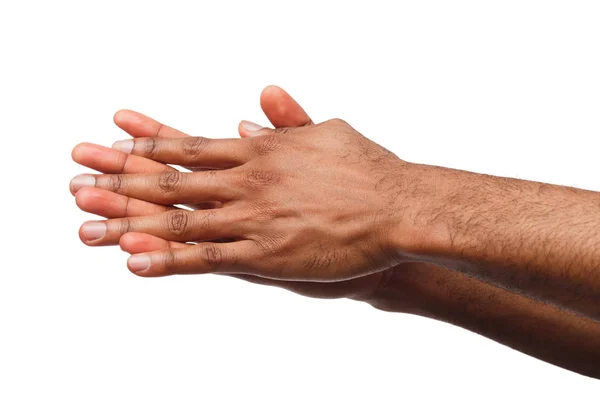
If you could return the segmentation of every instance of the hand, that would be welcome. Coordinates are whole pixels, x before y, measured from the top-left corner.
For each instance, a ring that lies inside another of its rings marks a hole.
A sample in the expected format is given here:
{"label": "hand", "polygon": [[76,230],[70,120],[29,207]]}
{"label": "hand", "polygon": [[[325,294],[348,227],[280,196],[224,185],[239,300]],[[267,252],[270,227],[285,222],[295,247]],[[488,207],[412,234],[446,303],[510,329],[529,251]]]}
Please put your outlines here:
{"label": "hand", "polygon": [[[381,280],[383,273],[376,273],[367,276],[350,280],[331,283],[319,283],[272,280],[249,275],[234,275],[239,278],[255,283],[283,288],[305,296],[321,298],[348,298],[365,299],[373,293]],[[164,206],[130,198],[98,188],[84,188],[76,192],[76,203],[82,210],[99,215],[114,218],[158,214],[168,209]],[[80,164],[107,173],[113,172],[136,173],[168,170],[164,164],[131,155],[127,155],[112,149],[88,143],[77,145],[73,152],[73,159]],[[283,90],[274,86],[269,86],[261,93],[261,105],[265,114],[275,127],[293,127],[311,125],[312,121],[303,109]],[[159,130],[162,137],[188,137],[185,134],[142,115],[129,111],[121,111],[115,115],[115,123],[132,137],[153,137]],[[167,241],[150,235],[132,232],[124,235],[120,240],[121,248],[131,254],[155,251],[172,247],[184,247],[181,243]],[[249,137],[253,134],[240,125],[239,134],[243,137]],[[81,235],[85,243],[85,236]]]}
{"label": "hand", "polygon": [[[88,243],[93,245],[116,243],[125,231],[145,232],[176,241],[208,241],[219,238],[235,240],[231,243],[202,243],[190,247],[133,256],[128,265],[141,276],[159,276],[174,273],[191,273],[214,272],[245,273],[273,278],[330,281],[362,276],[392,267],[394,261],[387,254],[389,232],[395,223],[393,203],[400,192],[394,176],[406,164],[391,153],[365,138],[342,121],[334,120],[323,124],[285,130],[293,135],[272,135],[241,140],[178,139],[142,138],[130,143],[131,154],[144,156],[161,162],[198,167],[218,167],[231,169],[216,171],[202,171],[189,174],[170,171],[160,174],[87,176],[85,181],[80,178],[75,183],[103,188],[143,200],[168,205],[216,200],[225,203],[222,209],[191,212],[178,210],[156,216],[111,220],[102,225],[105,231],[102,237]],[[264,128],[259,133],[270,132]]]}
{"label": "hand", "polygon": [[[90,143],[80,143],[72,150],[72,158],[77,163],[103,173],[123,173],[121,174],[173,171],[174,169],[164,164],[133,155],[128,155],[114,149]],[[78,207],[84,211],[109,218],[115,218],[148,215],[173,209],[177,207],[167,207],[119,195],[102,189],[87,187],[81,189],[70,184],[70,189],[76,200]],[[269,86],[262,91],[260,99],[261,106],[266,116],[275,127],[292,126],[302,126],[312,124],[312,120],[291,96],[282,89],[276,86]],[[158,136],[168,138],[178,138],[189,137],[187,134],[163,124],[146,116],[130,110],[121,110],[115,114],[114,121],[117,126],[133,137],[151,137]],[[247,130],[241,123],[237,128],[241,137],[249,137],[257,134]],[[198,209],[211,208],[216,204],[203,203],[189,206]],[[80,232],[81,241],[87,242],[84,233]]]}

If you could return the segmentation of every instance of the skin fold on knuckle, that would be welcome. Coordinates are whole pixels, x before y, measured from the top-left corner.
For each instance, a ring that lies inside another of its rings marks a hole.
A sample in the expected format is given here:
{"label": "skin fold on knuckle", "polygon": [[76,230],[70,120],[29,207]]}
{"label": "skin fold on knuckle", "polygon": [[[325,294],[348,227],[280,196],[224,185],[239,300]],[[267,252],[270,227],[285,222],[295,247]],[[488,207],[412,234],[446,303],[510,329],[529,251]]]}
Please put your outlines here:
{"label": "skin fold on knuckle", "polygon": [[187,157],[194,159],[200,156],[201,154],[206,148],[208,144],[209,140],[203,137],[189,137],[183,139],[181,144],[183,152]]}
{"label": "skin fold on knuckle", "polygon": [[141,139],[137,139],[136,144],[135,142],[134,150],[138,150],[140,155],[144,156],[144,157],[152,159],[156,155],[157,143],[157,139],[153,137],[149,137]]}
{"label": "skin fold on knuckle", "polygon": [[120,237],[128,233],[133,231],[133,225],[130,218],[124,218],[119,220],[118,221],[118,228],[117,233],[118,231],[118,236]]}
{"label": "skin fold on knuckle", "polygon": [[277,256],[279,250],[282,246],[281,239],[273,235],[262,235],[262,236],[255,238],[255,244],[259,250],[262,257],[273,257]]}
{"label": "skin fold on knuckle", "polygon": [[219,245],[215,244],[199,244],[199,256],[204,262],[208,268],[212,271],[216,271],[224,265],[225,261],[225,257],[223,253],[222,249]]}
{"label": "skin fold on knuckle", "polygon": [[278,134],[274,134],[270,135],[266,135],[253,138],[251,144],[253,152],[258,156],[270,154],[270,153],[281,150],[282,145],[282,141]]}
{"label": "skin fold on knuckle", "polygon": [[159,268],[155,268],[153,272],[158,276],[162,276],[173,275],[177,273],[178,265],[178,260],[175,251],[172,249],[168,249],[162,256],[161,264]]}
{"label": "skin fold on knuckle", "polygon": [[109,190],[115,193],[122,193],[124,188],[124,180],[122,175],[120,174],[113,174],[115,175],[110,175],[108,178],[107,185]]}
{"label": "skin fold on knuckle", "polygon": [[178,210],[167,213],[166,222],[167,228],[167,232],[172,236],[176,238],[180,238],[184,237],[188,234],[189,222],[189,217],[192,212],[184,210]]}
{"label": "skin fold on knuckle", "polygon": [[183,182],[183,173],[174,170],[172,171],[167,171],[161,174],[159,177],[158,185],[164,194],[169,194],[178,193],[182,186]]}
{"label": "skin fold on knuckle", "polygon": [[242,180],[243,185],[247,188],[253,190],[259,190],[263,188],[277,184],[279,181],[279,176],[273,171],[262,169],[251,169],[243,173]]}

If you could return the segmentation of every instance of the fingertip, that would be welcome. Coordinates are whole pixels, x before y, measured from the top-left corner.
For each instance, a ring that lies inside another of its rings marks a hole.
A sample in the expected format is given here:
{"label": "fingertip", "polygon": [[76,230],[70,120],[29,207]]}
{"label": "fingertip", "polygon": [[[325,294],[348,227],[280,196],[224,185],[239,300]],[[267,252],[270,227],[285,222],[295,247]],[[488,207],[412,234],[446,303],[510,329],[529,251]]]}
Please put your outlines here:
{"label": "fingertip", "polygon": [[283,89],[275,85],[271,85],[262,90],[260,102],[261,108],[269,120],[276,128],[283,127],[296,127],[308,125],[312,123],[311,119],[300,105],[296,101],[292,96]]}
{"label": "fingertip", "polygon": [[260,136],[268,133],[269,130],[260,125],[246,120],[242,120],[238,126],[238,131],[241,137],[251,137]]}
{"label": "fingertip", "polygon": [[88,174],[81,174],[74,177],[70,182],[69,186],[70,192],[74,195],[80,190],[85,187],[94,187],[96,182],[95,176]]}
{"label": "fingertip", "polygon": [[90,200],[93,196],[93,188],[85,187],[80,189],[75,193],[73,193],[75,197],[75,201],[77,206],[84,211],[88,208],[90,201]]}
{"label": "fingertip", "polygon": [[281,92],[285,92],[282,88],[276,85],[268,85],[263,89],[261,93],[261,97],[265,95],[269,95]]}
{"label": "fingertip", "polygon": [[150,255],[146,254],[134,254],[129,257],[127,261],[127,266],[130,271],[135,274],[139,276],[145,276],[145,272],[149,271],[152,261]]}
{"label": "fingertip", "polygon": [[115,150],[119,151],[126,154],[130,154],[132,151],[134,147],[135,142],[131,139],[128,139],[124,140],[120,140],[113,143],[111,147]]}
{"label": "fingertip", "polygon": [[107,227],[105,223],[101,221],[88,221],[81,225],[79,232],[79,237],[81,241],[85,244],[89,246],[95,246],[102,245],[104,239],[107,232]]}
{"label": "fingertip", "polygon": [[130,254],[140,253],[155,250],[150,244],[148,239],[152,238],[152,236],[142,233],[131,232],[123,234],[119,240],[119,245],[122,250]]}
{"label": "fingertip", "polygon": [[135,113],[131,110],[127,109],[121,109],[116,112],[113,116],[113,122],[118,126],[119,126],[130,117],[131,113]]}
{"label": "fingertip", "polygon": [[129,232],[120,237],[119,244],[122,250],[131,254],[150,252],[168,249],[170,246],[169,242],[161,238],[149,234],[137,232]]}
{"label": "fingertip", "polygon": [[73,161],[77,162],[78,156],[79,156],[80,148],[81,144],[77,144],[72,150],[71,153],[71,157]]}
{"label": "fingertip", "polygon": [[72,160],[78,163],[83,159],[85,154],[86,148],[90,143],[84,142],[77,144],[73,149],[71,153]]}
{"label": "fingertip", "polygon": [[70,192],[72,196],[76,196],[77,192],[78,191],[75,191],[73,186],[72,179],[69,183],[69,192]]}
{"label": "fingertip", "polygon": [[81,242],[87,245],[87,240],[85,236],[83,234],[82,227],[81,225],[78,231],[78,235]]}
{"label": "fingertip", "polygon": [[261,108],[268,108],[280,102],[279,100],[287,95],[288,97],[287,92],[278,86],[274,85],[269,85],[262,90],[260,97],[260,102]]}
{"label": "fingertip", "polygon": [[242,124],[242,122],[241,121],[238,125],[238,134],[243,138],[247,138],[252,137],[244,128]]}
{"label": "fingertip", "polygon": [[132,233],[125,233],[124,235],[120,237],[119,242],[119,246],[121,250],[130,254],[136,253],[135,252],[135,246],[137,242],[135,235]]}

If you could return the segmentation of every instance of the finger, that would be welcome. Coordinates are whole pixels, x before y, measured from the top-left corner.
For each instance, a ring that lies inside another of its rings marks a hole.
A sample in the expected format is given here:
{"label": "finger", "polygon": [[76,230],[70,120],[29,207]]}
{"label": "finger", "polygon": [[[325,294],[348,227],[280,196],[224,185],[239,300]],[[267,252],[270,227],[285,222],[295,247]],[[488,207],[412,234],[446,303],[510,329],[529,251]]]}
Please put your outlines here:
{"label": "finger", "polygon": [[210,139],[202,137],[189,137],[172,139],[158,138],[141,138],[114,142],[113,148],[123,152],[129,153],[163,163],[175,164],[190,167],[227,168],[243,164],[251,158],[251,154],[246,143],[237,139]]}
{"label": "finger", "polygon": [[[312,120],[297,102],[284,90],[277,86],[272,85],[267,87],[262,91],[260,100],[261,106],[266,116],[275,127],[290,127],[303,126],[312,124]],[[133,137],[186,137],[186,134],[178,130],[163,124],[149,117],[137,112],[129,110],[120,110],[115,114],[114,119],[115,124]]]}
{"label": "finger", "polygon": [[173,170],[157,174],[112,174],[97,175],[85,174],[79,175],[72,179],[70,186],[72,192],[76,193],[84,187],[93,187],[103,189],[129,197],[162,205],[191,204],[213,201],[221,201],[233,199],[237,194],[230,171],[218,171],[182,172]]}
{"label": "finger", "polygon": [[95,188],[83,188],[76,193],[75,199],[77,206],[84,211],[108,218],[119,218],[139,216],[152,215],[175,209],[176,208],[156,204],[132,198],[111,192],[103,189]]}
{"label": "finger", "polygon": [[[160,132],[160,137],[167,138],[178,138],[189,137],[189,135],[160,123],[142,114],[128,110],[121,110],[115,114],[114,118],[116,123],[133,137],[157,137],[155,133]],[[122,140],[115,142],[113,150],[118,151],[127,155],[131,150],[132,142]],[[192,171],[207,169],[202,167],[188,167]],[[94,168],[99,171],[108,173],[110,172]],[[131,171],[134,172],[145,172],[143,171]],[[116,171],[110,171],[112,174]]]}
{"label": "finger", "polygon": [[[265,278],[257,276],[245,274],[235,274],[217,273],[220,275],[225,275],[246,281],[251,283],[281,288],[308,297],[329,299],[334,298],[346,297],[349,293],[360,294],[374,289],[381,279],[381,274],[375,274],[352,280],[326,283],[318,282],[308,282],[286,281]],[[194,245],[184,243],[172,242],[150,235],[142,233],[126,233],[121,239],[119,243],[122,250],[130,254],[146,253],[174,249],[183,249]]]}
{"label": "finger", "polygon": [[[267,86],[261,94],[261,106],[265,114],[275,128],[288,127],[297,127],[309,125],[313,123],[309,116],[295,100],[286,92],[282,89],[276,86]],[[252,122],[246,121],[242,121],[237,128],[241,137],[252,137],[275,133],[272,131],[266,130],[261,126]]]}
{"label": "finger", "polygon": [[201,210],[197,211],[179,210],[174,210],[148,216],[109,219],[105,221],[92,221],[84,223],[80,229],[79,234],[81,241],[90,246],[113,245],[119,243],[120,238],[125,234],[131,232],[146,233],[170,241],[187,242],[237,237],[245,234],[243,225],[237,222],[235,217],[230,211],[224,212],[220,210]]}
{"label": "finger", "polygon": [[[265,278],[257,276],[245,274],[231,274],[217,273],[220,275],[225,275],[246,281],[251,283],[274,287],[282,288],[301,295],[316,298],[337,298],[344,297],[349,293],[354,293],[364,291],[364,287],[373,287],[379,282],[380,278],[375,275],[352,280],[327,283],[315,282],[308,282],[286,281]],[[167,251],[171,249],[183,249],[194,245],[176,242],[171,242],[148,234],[140,233],[128,233],[121,237],[119,244],[122,250],[130,254],[147,253],[161,251]],[[366,282],[367,279],[373,282]]]}
{"label": "finger", "polygon": [[247,257],[246,253],[256,248],[252,241],[239,241],[227,243],[201,243],[184,248],[175,248],[147,253],[135,254],[130,257],[127,264],[131,272],[144,277],[154,277],[178,274],[199,274],[219,272],[224,273],[238,272],[240,268],[240,260]]}
{"label": "finger", "polygon": [[127,253],[133,254],[165,250],[172,248],[184,248],[192,245],[189,244],[169,241],[158,237],[143,233],[130,232],[122,236],[119,242],[120,248]]}
{"label": "finger", "polygon": [[[73,160],[81,165],[91,168],[103,173],[118,174],[147,173],[167,171],[174,171],[175,169],[167,165],[141,157],[124,153],[120,151],[94,144],[88,143],[81,143],[75,147],[72,153]],[[90,210],[83,210],[99,215],[107,217],[115,217],[120,215],[113,215],[109,214],[110,210],[104,210],[100,204],[93,203],[94,211]],[[195,209],[206,209],[219,207],[219,203],[207,202],[208,203],[189,205],[188,206]],[[71,193],[75,195],[79,188],[71,186]]]}
{"label": "finger", "polygon": [[169,138],[186,137],[186,134],[163,124],[155,120],[140,113],[130,110],[121,110],[114,114],[113,119],[116,125],[133,137],[162,137]]}
{"label": "finger", "polygon": [[309,125],[313,123],[311,119],[299,104],[283,89],[274,85],[266,87],[261,93],[260,102],[264,113],[275,128],[284,127],[297,127]]}
{"label": "finger", "polygon": [[[221,275],[226,275],[252,283],[285,289],[301,295],[317,298],[338,298],[355,291],[357,286],[356,280],[335,282],[330,283],[312,282],[283,281],[245,274],[228,274],[218,273]],[[148,234],[140,233],[128,233],[121,237],[119,244],[122,250],[130,254],[146,253],[174,249],[181,249],[194,246],[186,243],[172,242]],[[364,285],[361,279],[361,285]]]}
{"label": "finger", "polygon": [[72,151],[72,159],[79,164],[93,169],[103,173],[142,173],[159,172],[173,170],[173,168],[158,162],[134,155],[124,153],[120,151],[91,143],[80,143]]}

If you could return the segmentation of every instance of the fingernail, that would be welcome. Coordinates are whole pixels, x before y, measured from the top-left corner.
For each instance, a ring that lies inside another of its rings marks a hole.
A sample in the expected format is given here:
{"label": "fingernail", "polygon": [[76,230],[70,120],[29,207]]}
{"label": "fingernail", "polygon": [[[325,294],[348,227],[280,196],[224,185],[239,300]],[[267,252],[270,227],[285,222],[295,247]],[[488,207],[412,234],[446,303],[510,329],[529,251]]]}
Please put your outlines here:
{"label": "fingernail", "polygon": [[243,129],[249,132],[255,132],[260,130],[264,128],[264,127],[249,121],[244,120],[240,122]]}
{"label": "fingernail", "polygon": [[82,232],[85,237],[87,241],[91,241],[100,239],[104,237],[106,233],[106,224],[99,222],[90,222],[84,224],[82,228]]}
{"label": "fingernail", "polygon": [[134,146],[134,141],[129,139],[125,140],[122,140],[114,142],[112,146],[113,149],[129,154],[132,150]]}
{"label": "fingernail", "polygon": [[94,187],[95,185],[95,177],[91,175],[78,175],[71,180],[71,187],[73,192],[75,193],[79,190],[84,187]]}
{"label": "fingernail", "polygon": [[133,255],[129,257],[128,262],[128,267],[132,272],[137,273],[147,270],[151,264],[151,260],[150,256],[143,254],[136,254],[138,255]]}

